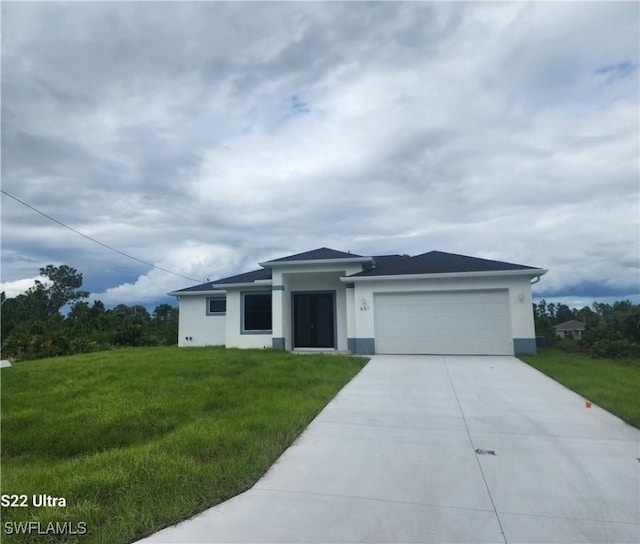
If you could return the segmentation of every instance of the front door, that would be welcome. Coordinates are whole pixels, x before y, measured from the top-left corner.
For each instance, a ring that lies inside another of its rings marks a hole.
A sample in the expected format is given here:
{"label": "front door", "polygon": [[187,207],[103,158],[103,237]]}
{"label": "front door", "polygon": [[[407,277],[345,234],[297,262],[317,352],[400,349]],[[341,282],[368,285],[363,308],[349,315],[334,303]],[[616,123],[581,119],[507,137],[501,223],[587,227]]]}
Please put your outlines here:
{"label": "front door", "polygon": [[328,292],[326,293],[300,293],[294,294],[294,347],[327,348],[335,348],[334,319],[334,293]]}

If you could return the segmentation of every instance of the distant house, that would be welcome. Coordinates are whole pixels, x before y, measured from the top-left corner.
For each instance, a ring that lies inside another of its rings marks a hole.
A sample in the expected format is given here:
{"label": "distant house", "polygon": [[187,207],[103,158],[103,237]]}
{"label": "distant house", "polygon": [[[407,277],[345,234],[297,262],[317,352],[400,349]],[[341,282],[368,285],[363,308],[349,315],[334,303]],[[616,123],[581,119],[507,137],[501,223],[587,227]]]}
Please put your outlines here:
{"label": "distant house", "polygon": [[367,354],[379,353],[438,354],[495,354],[534,353],[536,348],[533,314],[531,308],[531,286],[547,271],[539,268],[435,251],[411,257],[402,255],[362,256],[325,247],[260,263],[259,269],[169,293],[179,298],[179,346],[221,345],[243,348],[271,348],[287,350],[327,350]]}
{"label": "distant house", "polygon": [[564,337],[572,338],[577,340],[583,338],[585,330],[585,323],[581,321],[575,320],[570,320],[554,326],[555,331],[557,336]]}

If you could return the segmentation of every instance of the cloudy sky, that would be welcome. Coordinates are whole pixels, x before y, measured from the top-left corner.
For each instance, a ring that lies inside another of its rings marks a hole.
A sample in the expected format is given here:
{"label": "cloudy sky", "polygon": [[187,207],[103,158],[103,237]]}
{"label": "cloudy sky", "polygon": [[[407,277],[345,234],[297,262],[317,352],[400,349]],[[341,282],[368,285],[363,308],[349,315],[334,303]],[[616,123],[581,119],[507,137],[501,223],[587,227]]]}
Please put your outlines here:
{"label": "cloudy sky", "polygon": [[636,3],[308,3],[122,3],[2,3],[2,189],[75,229],[133,256],[196,280],[182,278],[112,253],[2,195],[2,286],[11,297],[26,287],[42,266],[68,264],[83,272],[86,288],[107,304],[156,304],[168,291],[255,268],[257,262],[323,246],[363,254],[418,253],[439,250],[548,268],[534,295],[581,305],[595,300],[640,299],[639,164],[640,160],[639,61],[640,6]]}

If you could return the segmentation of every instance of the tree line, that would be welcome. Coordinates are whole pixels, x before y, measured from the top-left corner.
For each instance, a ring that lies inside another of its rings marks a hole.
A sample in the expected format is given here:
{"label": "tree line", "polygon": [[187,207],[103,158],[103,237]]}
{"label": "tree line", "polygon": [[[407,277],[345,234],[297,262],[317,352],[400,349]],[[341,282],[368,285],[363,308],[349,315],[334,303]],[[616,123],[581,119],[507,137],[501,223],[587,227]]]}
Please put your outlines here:
{"label": "tree line", "polygon": [[[538,337],[544,337],[547,344],[558,346],[567,349],[581,351],[596,357],[611,357],[615,358],[632,357],[640,357],[640,305],[634,304],[629,300],[617,301],[612,304],[596,302],[590,307],[586,306],[580,309],[570,308],[563,304],[548,303],[544,300],[533,305],[536,333]],[[557,336],[553,327],[569,320],[576,320],[584,322],[586,326],[584,337],[576,342],[569,339],[562,339]]]}
{"label": "tree line", "polygon": [[42,280],[36,280],[35,285],[25,293],[9,299],[2,293],[1,347],[3,358],[22,359],[34,359],[109,349],[118,346],[172,345],[177,343],[178,319],[178,309],[168,304],[161,304],[150,314],[144,306],[138,305],[129,306],[122,304],[108,310],[99,299],[90,304],[87,300],[89,293],[81,289],[84,276],[74,268],[66,265],[57,266],[49,265],[39,270]]}

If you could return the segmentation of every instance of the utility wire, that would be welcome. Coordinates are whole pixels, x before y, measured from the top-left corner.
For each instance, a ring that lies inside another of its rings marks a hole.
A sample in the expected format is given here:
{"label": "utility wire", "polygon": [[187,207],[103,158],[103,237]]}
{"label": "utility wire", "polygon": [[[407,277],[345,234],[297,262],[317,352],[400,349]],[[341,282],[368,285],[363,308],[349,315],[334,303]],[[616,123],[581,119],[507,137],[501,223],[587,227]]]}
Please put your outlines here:
{"label": "utility wire", "polygon": [[80,236],[105,248],[123,256],[161,271],[181,277],[188,280],[198,282],[199,280],[181,274],[153,264],[128,254],[107,244],[99,241],[71,227],[49,215],[11,194],[4,189],[0,189],[0,192],[42,216],[71,231]]}

